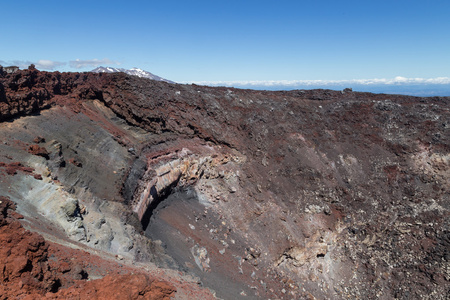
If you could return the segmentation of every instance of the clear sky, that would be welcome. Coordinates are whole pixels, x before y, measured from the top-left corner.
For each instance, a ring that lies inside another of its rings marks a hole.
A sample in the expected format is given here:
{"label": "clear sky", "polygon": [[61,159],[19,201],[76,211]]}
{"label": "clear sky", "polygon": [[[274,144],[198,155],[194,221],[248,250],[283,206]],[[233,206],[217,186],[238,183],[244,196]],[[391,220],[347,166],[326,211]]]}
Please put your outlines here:
{"label": "clear sky", "polygon": [[126,68],[138,67],[176,82],[227,81],[314,80],[344,80],[403,77],[408,78],[423,78],[450,77],[450,0],[359,0],[355,1],[320,0],[274,1],[254,0],[200,1],[193,0],[127,1],[76,1],[54,0],[31,1],[16,0],[0,2],[0,64],[16,64],[22,67],[32,62],[41,70],[88,71],[99,65]]}

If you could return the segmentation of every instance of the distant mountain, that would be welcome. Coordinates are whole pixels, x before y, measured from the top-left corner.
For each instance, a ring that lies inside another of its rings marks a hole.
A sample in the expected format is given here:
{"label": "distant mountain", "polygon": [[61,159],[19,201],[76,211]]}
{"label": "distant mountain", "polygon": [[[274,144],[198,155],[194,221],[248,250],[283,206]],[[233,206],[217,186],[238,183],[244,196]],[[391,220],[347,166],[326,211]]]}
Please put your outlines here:
{"label": "distant mountain", "polygon": [[91,72],[100,73],[109,73],[122,72],[127,74],[136,76],[150,79],[159,81],[163,81],[171,83],[175,83],[174,82],[163,78],[153,74],[147,71],[137,68],[128,69],[107,67],[100,66],[91,71]]}

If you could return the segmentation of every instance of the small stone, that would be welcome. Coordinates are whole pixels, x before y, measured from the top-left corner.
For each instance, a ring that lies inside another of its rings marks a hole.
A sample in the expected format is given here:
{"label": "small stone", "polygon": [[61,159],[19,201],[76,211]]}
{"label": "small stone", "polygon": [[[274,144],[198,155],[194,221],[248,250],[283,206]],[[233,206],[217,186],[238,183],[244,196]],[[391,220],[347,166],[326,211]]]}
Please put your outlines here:
{"label": "small stone", "polygon": [[80,168],[82,167],[82,163],[76,159],[75,158],[71,158],[70,160],[69,158],[69,163],[70,163],[76,166],[76,167],[80,167]]}
{"label": "small stone", "polygon": [[32,141],[37,144],[40,143],[45,143],[45,138],[42,137],[42,136],[38,136]]}

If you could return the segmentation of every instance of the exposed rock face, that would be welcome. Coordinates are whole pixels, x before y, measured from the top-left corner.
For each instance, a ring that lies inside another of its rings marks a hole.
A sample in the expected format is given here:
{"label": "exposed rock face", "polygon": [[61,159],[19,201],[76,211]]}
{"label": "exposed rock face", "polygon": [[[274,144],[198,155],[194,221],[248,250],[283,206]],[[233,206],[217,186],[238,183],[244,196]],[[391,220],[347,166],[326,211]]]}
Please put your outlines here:
{"label": "exposed rock face", "polygon": [[[0,299],[20,298],[33,299],[67,299],[71,298],[90,299],[170,299],[176,290],[168,283],[153,279],[144,274],[121,274],[119,269],[109,269],[116,274],[106,276],[101,279],[88,281],[91,270],[88,266],[83,268],[81,263],[76,261],[82,256],[87,256],[81,251],[72,251],[70,258],[57,253],[64,249],[56,245],[51,248],[49,243],[45,241],[43,237],[38,234],[26,231],[17,220],[24,217],[15,212],[15,204],[6,197],[0,197],[0,239],[3,245],[0,249],[0,261],[3,269],[0,275]],[[106,270],[97,270],[93,272],[105,273]],[[90,263],[95,263],[93,258]]]}
{"label": "exposed rock face", "polygon": [[[16,203],[24,225],[58,242],[68,238],[88,248],[120,256],[125,260],[174,268],[196,276],[220,298],[349,299],[445,299],[450,295],[449,218],[450,159],[449,98],[427,98],[324,90],[275,92],[214,88],[158,82],[120,74],[48,73],[31,69],[0,76],[0,121],[11,121],[0,124],[0,191]],[[15,161],[30,171],[7,172]],[[36,135],[43,138],[37,146]],[[38,181],[30,172],[43,178]],[[145,230],[152,240],[141,234]]]}

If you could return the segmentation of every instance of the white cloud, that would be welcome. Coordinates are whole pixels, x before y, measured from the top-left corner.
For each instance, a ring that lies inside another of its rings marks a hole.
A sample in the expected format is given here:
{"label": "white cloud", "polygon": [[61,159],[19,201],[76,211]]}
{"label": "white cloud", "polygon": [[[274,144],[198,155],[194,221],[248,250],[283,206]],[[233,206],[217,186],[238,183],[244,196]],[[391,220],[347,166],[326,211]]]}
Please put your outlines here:
{"label": "white cloud", "polygon": [[48,60],[40,60],[35,63],[36,68],[39,69],[49,70],[53,70],[58,67],[65,65],[67,63],[54,61]]}
{"label": "white cloud", "polygon": [[78,59],[67,62],[62,62],[42,59],[37,61],[28,61],[22,60],[4,61],[0,60],[0,65],[7,66],[13,66],[11,65],[17,66],[22,69],[25,69],[32,64],[34,64],[38,70],[54,70],[60,67],[68,64],[72,68],[80,69],[83,68],[96,67],[102,65],[120,65],[120,62],[113,61],[107,58],[103,59],[99,59],[83,60]]}
{"label": "white cloud", "polygon": [[35,65],[37,69],[42,70],[53,70],[58,67],[62,66],[66,64],[65,62],[60,62],[48,60],[40,60],[36,62],[19,60],[15,60],[11,61],[0,61],[0,65],[7,66],[17,66],[21,69],[25,69],[29,67],[31,64]]}
{"label": "white cloud", "polygon": [[106,58],[102,59],[98,59],[84,60],[77,59],[69,62],[70,67],[78,69],[82,68],[91,67],[97,67],[101,65],[120,65],[120,62],[116,62]]}
{"label": "white cloud", "polygon": [[5,66],[16,66],[22,69],[27,67],[33,63],[29,61],[16,60],[10,61],[2,61],[1,59],[0,64],[0,65]]}
{"label": "white cloud", "polygon": [[223,86],[264,86],[268,87],[277,86],[295,87],[296,86],[331,86],[362,85],[411,85],[418,84],[416,85],[429,84],[450,84],[450,77],[422,78],[409,78],[398,76],[394,78],[385,78],[363,79],[341,80],[282,80],[260,81],[208,81],[186,82],[188,83],[192,83],[200,85]]}

